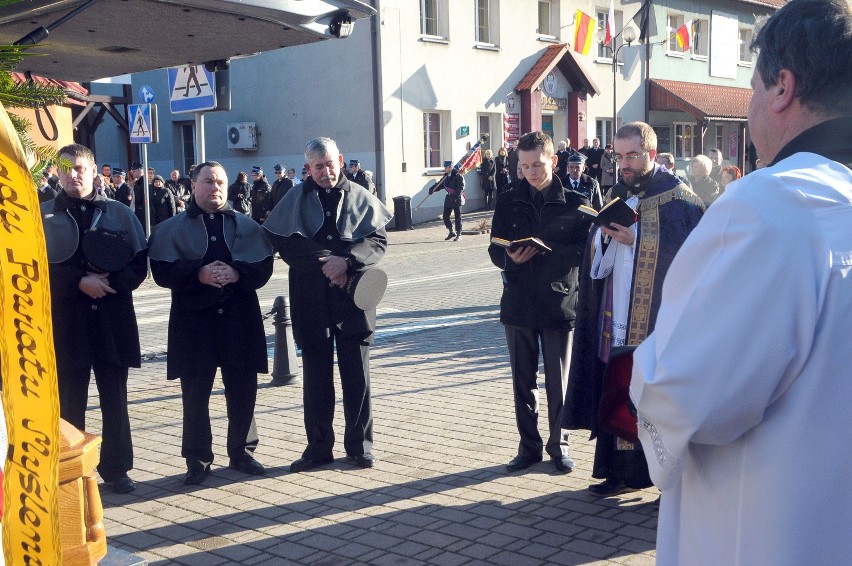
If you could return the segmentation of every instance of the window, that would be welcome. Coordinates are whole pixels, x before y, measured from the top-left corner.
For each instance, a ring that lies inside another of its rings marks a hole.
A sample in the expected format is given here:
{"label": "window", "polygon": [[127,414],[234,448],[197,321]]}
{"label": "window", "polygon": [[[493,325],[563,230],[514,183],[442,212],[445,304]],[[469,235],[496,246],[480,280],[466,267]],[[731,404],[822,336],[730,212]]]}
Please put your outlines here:
{"label": "window", "polygon": [[724,146],[725,148],[724,139],[724,125],[718,124],[715,127],[715,147],[722,151],[722,155],[724,155]]}
{"label": "window", "polygon": [[666,126],[654,126],[653,128],[657,136],[657,149],[658,153],[671,153],[671,128]]}
{"label": "window", "polygon": [[694,129],[696,124],[686,123],[674,123],[675,135],[674,154],[677,159],[688,159],[693,157]]}
{"label": "window", "polygon": [[441,167],[442,163],[441,155],[442,143],[442,123],[440,112],[424,112],[423,116],[424,124],[425,167]]}
{"label": "window", "polygon": [[447,18],[447,0],[420,0],[421,26],[421,34],[429,37],[445,39],[448,37]]}
{"label": "window", "polygon": [[707,57],[709,54],[709,21],[705,19],[696,19],[692,21],[692,53],[696,56]]}
{"label": "window", "polygon": [[484,134],[488,134],[488,138],[481,144],[482,152],[492,147],[492,139],[491,135],[492,131],[491,122],[491,115],[487,114],[477,114],[478,130],[477,140],[481,138]]}
{"label": "window", "polygon": [[182,156],[183,171],[188,173],[190,165],[196,163],[195,156],[195,130],[194,123],[185,123],[180,125],[180,129]]}
{"label": "window", "polygon": [[753,32],[751,28],[740,27],[739,30],[739,62],[742,64],[746,64],[750,65],[752,62],[752,54],[750,49],[750,45],[752,41]]}
{"label": "window", "polygon": [[[605,37],[606,23],[609,17],[608,8],[598,8],[596,12],[597,25],[601,38]],[[613,49],[609,46],[598,43],[597,50],[597,58],[611,59]],[[623,17],[621,11],[614,11],[615,21],[613,27],[613,34],[617,36],[623,28],[622,23]],[[612,47],[616,48],[622,43],[619,35],[613,43]]]}
{"label": "window", "polygon": [[600,141],[603,148],[609,143],[613,143],[612,120],[604,119],[598,119],[596,122],[596,133],[595,135]]}
{"label": "window", "polygon": [[475,16],[476,22],[476,42],[493,46],[498,44],[498,28],[499,20],[496,18],[499,13],[499,7],[498,0],[475,0],[476,6],[476,12]]}
{"label": "window", "polygon": [[537,32],[541,35],[555,37],[558,32],[558,10],[553,0],[539,0],[538,5],[538,27]]}
{"label": "window", "polygon": [[680,47],[677,41],[677,31],[684,23],[684,16],[676,14],[668,14],[667,19],[667,27],[666,29],[668,36],[667,52],[679,54],[683,52]]}

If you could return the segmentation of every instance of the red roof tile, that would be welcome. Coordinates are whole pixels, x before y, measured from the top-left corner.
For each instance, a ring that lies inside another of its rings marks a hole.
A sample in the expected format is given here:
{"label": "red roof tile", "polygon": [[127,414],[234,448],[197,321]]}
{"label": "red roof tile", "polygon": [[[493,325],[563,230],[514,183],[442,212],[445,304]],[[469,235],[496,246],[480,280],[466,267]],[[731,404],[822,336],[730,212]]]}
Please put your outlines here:
{"label": "red roof tile", "polygon": [[[68,95],[67,104],[80,105],[84,106],[87,104],[74,95],[77,94],[87,96],[90,92],[78,83],[47,78],[35,75],[32,75],[32,80],[37,83],[42,85],[58,87],[65,90]],[[27,78],[24,73],[12,72],[11,75],[14,81],[19,84],[26,82]]]}
{"label": "red roof tile", "polygon": [[650,110],[672,110],[686,112],[699,119],[715,119],[745,120],[753,91],[749,88],[740,88],[656,79],[650,79]]}
{"label": "red roof tile", "polygon": [[582,90],[593,95],[599,94],[600,91],[583,66],[582,62],[571,52],[568,43],[549,45],[541,56],[515,87],[515,91],[533,90],[538,87],[550,71],[557,66],[575,90]]}

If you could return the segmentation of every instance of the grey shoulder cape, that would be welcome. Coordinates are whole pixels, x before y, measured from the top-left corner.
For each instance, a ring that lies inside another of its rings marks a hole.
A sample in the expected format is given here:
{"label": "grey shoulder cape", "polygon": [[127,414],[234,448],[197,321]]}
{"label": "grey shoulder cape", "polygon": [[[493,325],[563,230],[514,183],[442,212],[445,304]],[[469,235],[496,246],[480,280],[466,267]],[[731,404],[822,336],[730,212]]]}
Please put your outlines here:
{"label": "grey shoulder cape", "polygon": [[[159,224],[155,227],[149,240],[149,259],[170,262],[181,260],[201,260],[206,254],[208,243],[207,231],[201,215],[183,212]],[[257,263],[271,256],[273,252],[271,245],[266,235],[257,223],[249,217],[227,208],[221,212],[224,217],[225,240],[234,261],[249,263]]]}
{"label": "grey shoulder cape", "polygon": [[[68,200],[59,194],[57,198],[40,204],[49,264],[62,263],[73,255],[78,247],[80,240],[77,222],[67,209]],[[147,245],[142,226],[129,207],[122,203],[97,195],[91,202],[100,212],[99,218],[96,211],[97,227],[114,232],[130,245],[134,255],[145,249]]]}
{"label": "grey shoulder cape", "polygon": [[[286,237],[298,234],[310,239],[319,231],[323,224],[323,209],[316,191],[319,187],[309,179],[288,191],[275,207],[264,222],[263,227],[273,234]],[[388,224],[393,217],[391,213],[380,200],[358,184],[351,183],[344,177],[339,184],[344,193],[338,205],[338,214],[337,227],[342,241],[354,241],[365,237]]]}

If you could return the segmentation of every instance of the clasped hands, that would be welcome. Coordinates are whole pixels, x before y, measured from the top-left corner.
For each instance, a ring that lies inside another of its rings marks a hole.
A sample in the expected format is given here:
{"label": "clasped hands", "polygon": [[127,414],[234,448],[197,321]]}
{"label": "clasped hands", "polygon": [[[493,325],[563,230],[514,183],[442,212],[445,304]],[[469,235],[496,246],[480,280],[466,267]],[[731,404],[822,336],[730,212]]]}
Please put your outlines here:
{"label": "clasped hands", "polygon": [[109,273],[99,273],[87,272],[85,276],[81,278],[78,287],[83,293],[92,298],[97,299],[102,298],[108,294],[115,294],[116,290],[111,287],[108,282]]}
{"label": "clasped hands", "polygon": [[209,285],[216,288],[221,288],[228,284],[235,283],[239,280],[240,276],[238,271],[231,266],[221,261],[216,260],[200,268],[198,275],[198,279],[202,284]]}

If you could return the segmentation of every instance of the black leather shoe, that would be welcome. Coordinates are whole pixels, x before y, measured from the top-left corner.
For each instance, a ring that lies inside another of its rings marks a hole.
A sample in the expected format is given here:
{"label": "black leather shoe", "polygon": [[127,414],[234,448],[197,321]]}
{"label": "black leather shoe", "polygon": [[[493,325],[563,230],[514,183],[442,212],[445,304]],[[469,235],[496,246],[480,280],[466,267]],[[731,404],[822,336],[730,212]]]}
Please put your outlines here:
{"label": "black leather shoe", "polygon": [[355,455],[347,455],[346,461],[362,468],[370,468],[374,467],[376,461],[374,456],[368,453],[367,454]]}
{"label": "black leather shoe", "polygon": [[506,470],[510,472],[519,471],[525,469],[534,464],[542,461],[542,455],[532,456],[528,456],[518,455],[506,465]]}
{"label": "black leather shoe", "polygon": [[587,488],[593,494],[603,497],[608,497],[631,491],[635,491],[635,489],[628,486],[619,480],[608,479],[601,483],[592,485]]}
{"label": "black leather shoe", "polygon": [[229,464],[229,467],[249,475],[256,475],[254,476],[264,475],[266,471],[265,467],[252,457],[248,456],[236,461],[232,459]]}
{"label": "black leather shoe", "polygon": [[552,460],[555,466],[558,471],[564,473],[568,473],[572,472],[575,466],[575,462],[569,457],[564,455],[553,459]]}
{"label": "black leather shoe", "polygon": [[335,459],[331,456],[319,459],[313,459],[303,456],[291,464],[290,469],[291,472],[300,472],[305,471],[324,465],[332,463]]}
{"label": "black leather shoe", "polygon": [[461,233],[460,233],[455,236],[454,241],[459,241],[461,238]]}
{"label": "black leather shoe", "polygon": [[194,461],[187,463],[187,472],[185,476],[184,483],[186,485],[197,485],[202,483],[207,475],[210,473],[210,469],[209,465],[205,465],[200,462]]}
{"label": "black leather shoe", "polygon": [[447,237],[446,236],[445,241],[448,241],[452,239],[456,238],[456,233],[451,231]]}
{"label": "black leather shoe", "polygon": [[135,485],[134,481],[125,474],[109,481],[105,481],[105,484],[109,486],[114,493],[125,494],[130,493],[135,490],[136,485]]}

